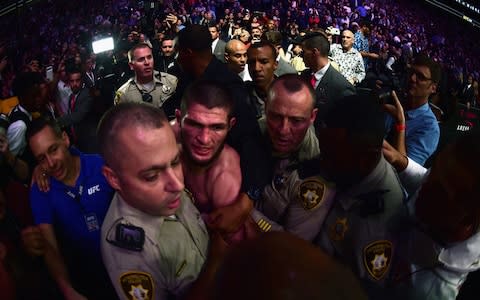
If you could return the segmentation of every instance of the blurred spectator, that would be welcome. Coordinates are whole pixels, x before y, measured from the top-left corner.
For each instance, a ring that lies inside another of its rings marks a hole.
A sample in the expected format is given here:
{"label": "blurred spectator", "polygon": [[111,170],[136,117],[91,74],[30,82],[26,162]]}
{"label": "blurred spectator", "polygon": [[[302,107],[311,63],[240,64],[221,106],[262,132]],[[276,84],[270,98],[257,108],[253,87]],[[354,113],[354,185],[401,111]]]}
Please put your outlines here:
{"label": "blurred spectator", "polygon": [[364,79],[366,74],[363,60],[361,55],[357,49],[353,48],[354,40],[354,36],[352,31],[348,30],[344,30],[341,36],[342,44],[332,44],[330,51],[332,58],[339,66],[339,71],[351,84],[355,85],[359,83]]}

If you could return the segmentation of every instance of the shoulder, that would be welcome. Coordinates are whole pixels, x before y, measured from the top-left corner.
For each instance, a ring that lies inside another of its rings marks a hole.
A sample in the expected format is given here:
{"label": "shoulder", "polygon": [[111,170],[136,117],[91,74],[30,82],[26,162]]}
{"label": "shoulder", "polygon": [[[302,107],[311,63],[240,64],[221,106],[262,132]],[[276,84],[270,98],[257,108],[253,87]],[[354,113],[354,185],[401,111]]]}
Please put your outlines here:
{"label": "shoulder", "polygon": [[214,164],[211,168],[210,175],[213,180],[217,180],[221,177],[228,176],[236,177],[241,176],[240,167],[240,158],[238,154],[231,146],[225,145],[224,148]]}
{"label": "shoulder", "polygon": [[168,73],[163,72],[159,72],[155,75],[157,79],[159,79],[162,83],[166,83],[177,86],[178,79],[177,77]]}

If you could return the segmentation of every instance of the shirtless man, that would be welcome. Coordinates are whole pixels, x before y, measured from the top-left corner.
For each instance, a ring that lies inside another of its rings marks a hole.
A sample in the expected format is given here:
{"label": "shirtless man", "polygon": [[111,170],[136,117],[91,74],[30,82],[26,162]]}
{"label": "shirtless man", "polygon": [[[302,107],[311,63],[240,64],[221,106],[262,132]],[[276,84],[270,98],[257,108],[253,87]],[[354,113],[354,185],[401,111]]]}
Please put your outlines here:
{"label": "shirtless man", "polygon": [[[185,93],[182,100],[181,109],[176,111],[176,122],[173,126],[177,133],[177,138],[181,138],[182,150],[181,158],[185,179],[185,185],[193,195],[197,207],[202,214],[207,214],[218,208],[234,203],[239,193],[242,181],[239,156],[234,149],[224,143],[228,132],[235,123],[235,118],[231,114],[233,110],[233,99],[225,88],[217,83],[210,81],[201,80],[192,84]],[[244,233],[242,228],[231,236],[231,240],[239,240],[244,238]]]}

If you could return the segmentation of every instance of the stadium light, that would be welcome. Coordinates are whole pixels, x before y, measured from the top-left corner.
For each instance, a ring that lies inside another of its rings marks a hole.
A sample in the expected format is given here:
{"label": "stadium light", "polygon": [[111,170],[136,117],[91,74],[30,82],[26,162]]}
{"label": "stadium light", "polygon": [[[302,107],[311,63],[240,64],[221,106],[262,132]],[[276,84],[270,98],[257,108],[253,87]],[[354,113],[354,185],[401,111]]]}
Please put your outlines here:
{"label": "stadium light", "polygon": [[107,37],[109,38],[105,38],[97,40],[92,42],[92,48],[94,53],[96,54],[101,53],[107,51],[113,50],[114,48],[114,41],[112,37]]}

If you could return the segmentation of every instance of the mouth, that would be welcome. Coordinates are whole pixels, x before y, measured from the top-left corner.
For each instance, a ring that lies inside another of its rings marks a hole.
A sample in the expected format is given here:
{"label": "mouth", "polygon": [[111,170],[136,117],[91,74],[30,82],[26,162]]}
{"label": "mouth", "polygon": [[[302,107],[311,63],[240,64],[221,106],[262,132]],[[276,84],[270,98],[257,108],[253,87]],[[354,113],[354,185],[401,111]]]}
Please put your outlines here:
{"label": "mouth", "polygon": [[167,205],[167,208],[170,209],[175,209],[179,207],[180,205],[180,196],[178,196],[178,197]]}
{"label": "mouth", "polygon": [[198,155],[203,156],[207,155],[211,153],[212,149],[209,147],[193,146],[191,149],[193,153],[197,154]]}
{"label": "mouth", "polygon": [[50,175],[55,178],[60,178],[63,173],[63,168],[59,167],[61,168],[58,168],[50,172]]}

